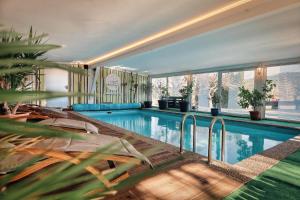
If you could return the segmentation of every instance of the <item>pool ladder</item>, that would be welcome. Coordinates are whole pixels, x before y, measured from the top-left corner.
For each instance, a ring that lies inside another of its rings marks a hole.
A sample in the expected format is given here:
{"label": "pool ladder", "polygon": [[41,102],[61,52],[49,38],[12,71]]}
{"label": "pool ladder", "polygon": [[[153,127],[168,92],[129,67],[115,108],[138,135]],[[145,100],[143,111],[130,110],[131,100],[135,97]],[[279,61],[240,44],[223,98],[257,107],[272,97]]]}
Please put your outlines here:
{"label": "pool ladder", "polygon": [[[221,142],[221,161],[224,162],[225,154],[225,140],[226,134],[225,123],[222,117],[213,117],[213,118],[209,127],[208,147],[208,164],[210,165],[212,161],[212,142],[213,128],[215,124],[218,120],[220,120],[222,125]],[[191,113],[187,113],[183,116],[181,124],[180,143],[180,153],[183,153],[183,142],[184,134],[184,126],[187,118],[191,116],[193,120],[193,152],[196,152],[196,116],[198,115]]]}

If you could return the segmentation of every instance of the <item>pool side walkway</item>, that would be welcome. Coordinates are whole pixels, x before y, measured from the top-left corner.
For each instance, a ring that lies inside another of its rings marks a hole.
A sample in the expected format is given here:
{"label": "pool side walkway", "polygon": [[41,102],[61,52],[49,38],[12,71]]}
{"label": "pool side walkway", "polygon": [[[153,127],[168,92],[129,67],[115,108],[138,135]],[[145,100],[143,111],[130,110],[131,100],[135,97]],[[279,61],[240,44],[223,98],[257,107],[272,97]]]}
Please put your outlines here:
{"label": "pool side walkway", "polygon": [[[224,119],[237,121],[263,125],[272,125],[281,127],[285,127],[298,128],[300,131],[300,122],[289,121],[272,119],[265,119],[257,121],[250,120],[250,118],[248,117],[237,116],[225,115],[218,115],[220,116],[224,118]],[[148,110],[164,112],[167,112],[179,114],[183,114],[181,111],[180,113],[178,109],[159,110],[158,108],[150,108],[146,110]],[[212,117],[210,113],[206,112],[193,111],[190,113],[194,113],[200,116],[205,117],[211,118]]]}
{"label": "pool side walkway", "polygon": [[267,170],[249,182],[241,188],[224,199],[227,200],[241,200],[245,199],[252,200],[272,200],[277,199],[294,200],[299,199],[300,193],[300,149],[298,151],[290,155],[271,168]]}
{"label": "pool side walkway", "polygon": [[137,150],[144,153],[150,150],[154,149],[154,152],[149,155],[148,157],[154,165],[154,171],[145,165],[136,167],[130,170],[131,175],[130,180],[134,184],[132,185],[121,188],[117,194],[111,198],[111,196],[107,199],[116,199],[120,200],[125,199],[168,199],[172,200],[205,199],[219,199],[224,197],[242,185],[243,181],[227,174],[227,164],[224,168],[209,167],[206,163],[206,159],[199,155],[191,152],[187,152],[181,155],[178,148],[168,144],[149,138],[143,137],[120,128],[91,119],[69,111],[69,118],[84,120],[91,122],[99,128],[100,133],[125,138],[132,143]]}
{"label": "pool side walkway", "polygon": [[207,158],[191,152],[187,152],[181,155],[178,148],[174,146],[149,138],[145,137],[112,125],[92,119],[75,112],[69,111],[68,114],[70,118],[88,121],[96,125],[99,129],[101,134],[111,135],[125,138],[131,142],[136,149],[143,153],[152,149],[156,150],[150,154],[147,154],[149,159],[153,162],[155,170],[151,170],[146,166],[141,166],[133,168],[130,172],[132,185],[120,188],[116,195],[107,199],[154,199],[169,200],[208,199],[221,199],[227,196],[261,173],[278,163],[279,161],[300,148],[300,136],[291,139],[264,152],[257,154],[234,165],[230,165],[217,161],[213,161],[212,165],[208,166],[206,162]]}

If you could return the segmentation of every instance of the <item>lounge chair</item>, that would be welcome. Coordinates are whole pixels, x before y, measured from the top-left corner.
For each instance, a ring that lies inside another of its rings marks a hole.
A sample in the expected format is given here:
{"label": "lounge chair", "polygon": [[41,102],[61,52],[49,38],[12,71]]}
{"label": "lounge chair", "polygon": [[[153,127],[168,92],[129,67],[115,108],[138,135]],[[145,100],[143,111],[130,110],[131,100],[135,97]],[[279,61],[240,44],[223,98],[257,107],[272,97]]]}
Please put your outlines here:
{"label": "lounge chair", "polygon": [[27,119],[32,120],[43,120],[51,118],[50,117],[46,115],[41,114],[35,111],[31,111],[28,117],[27,118]]}
{"label": "lounge chair", "polygon": [[[11,182],[17,181],[53,164],[65,161],[70,162],[77,165],[81,163],[81,161],[89,157],[92,153],[97,151],[100,148],[105,148],[96,156],[100,156],[102,160],[106,160],[108,163],[110,168],[109,172],[113,171],[116,167],[114,161],[124,163],[130,163],[136,165],[148,163],[152,169],[152,165],[148,158],[139,152],[126,140],[111,136],[106,135],[84,134],[80,134],[85,140],[81,140],[69,138],[55,138],[45,139],[32,143],[32,145],[20,146],[16,146],[15,151],[16,153],[11,155],[0,161],[0,173],[4,174],[15,170],[17,167],[38,155],[43,157],[43,159],[28,167],[13,178]],[[128,171],[114,177],[113,180],[109,180],[104,176],[106,172],[102,172],[92,166],[88,166],[84,168],[94,175],[108,188],[112,187],[116,183],[129,177]],[[110,150],[104,150],[110,143],[114,150],[112,154]],[[9,146],[14,144],[8,144]]]}
{"label": "lounge chair", "polygon": [[92,124],[88,122],[77,120],[70,119],[64,118],[52,118],[48,119],[38,122],[40,124],[52,126],[56,127],[60,127],[74,129],[84,130],[88,133],[98,134],[99,132],[97,127]]}

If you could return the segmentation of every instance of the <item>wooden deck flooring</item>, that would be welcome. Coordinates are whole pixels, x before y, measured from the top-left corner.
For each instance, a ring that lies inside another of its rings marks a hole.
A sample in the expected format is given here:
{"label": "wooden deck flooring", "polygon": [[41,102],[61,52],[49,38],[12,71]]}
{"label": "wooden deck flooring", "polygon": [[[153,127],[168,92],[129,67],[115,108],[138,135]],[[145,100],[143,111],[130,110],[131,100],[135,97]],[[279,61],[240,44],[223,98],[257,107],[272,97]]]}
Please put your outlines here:
{"label": "wooden deck flooring", "polygon": [[[107,199],[152,199],[171,200],[202,199],[221,199],[229,194],[243,184],[243,181],[237,179],[227,175],[226,170],[217,170],[216,167],[209,167],[205,162],[204,158],[196,154],[189,152],[185,153],[182,155],[178,153],[178,148],[152,139],[139,136],[135,134],[126,134],[123,130],[85,118],[85,120],[89,121],[96,125],[99,129],[101,134],[105,134],[120,137],[124,137],[131,142],[136,149],[147,154],[147,150],[156,150],[148,156],[151,161],[154,165],[154,170],[150,170],[148,166],[141,166],[133,168],[130,172],[131,176],[131,179],[135,180],[135,184],[130,186],[123,187],[119,189],[116,195]],[[69,113],[70,118],[83,120],[82,117]],[[142,179],[140,180],[141,175],[142,173]]]}

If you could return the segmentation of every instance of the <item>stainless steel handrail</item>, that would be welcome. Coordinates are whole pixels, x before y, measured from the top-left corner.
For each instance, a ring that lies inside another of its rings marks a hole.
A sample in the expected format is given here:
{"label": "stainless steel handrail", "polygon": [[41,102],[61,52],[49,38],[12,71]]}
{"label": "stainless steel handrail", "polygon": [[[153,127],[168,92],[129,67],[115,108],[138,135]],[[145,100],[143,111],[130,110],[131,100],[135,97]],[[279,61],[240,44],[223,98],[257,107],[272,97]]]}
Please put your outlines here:
{"label": "stainless steel handrail", "polygon": [[190,116],[194,117],[193,118],[193,152],[196,152],[196,119],[195,115],[191,113],[188,113],[184,115],[182,119],[181,126],[180,143],[180,153],[183,153],[183,146],[184,130],[184,126],[186,119]]}
{"label": "stainless steel handrail", "polygon": [[221,161],[224,161],[225,153],[225,138],[226,134],[225,123],[223,119],[224,118],[218,117],[214,117],[212,121],[211,122],[209,129],[208,147],[208,163],[210,166],[212,159],[212,141],[212,136],[213,128],[217,120],[220,120],[222,124],[222,129],[221,148]]}

